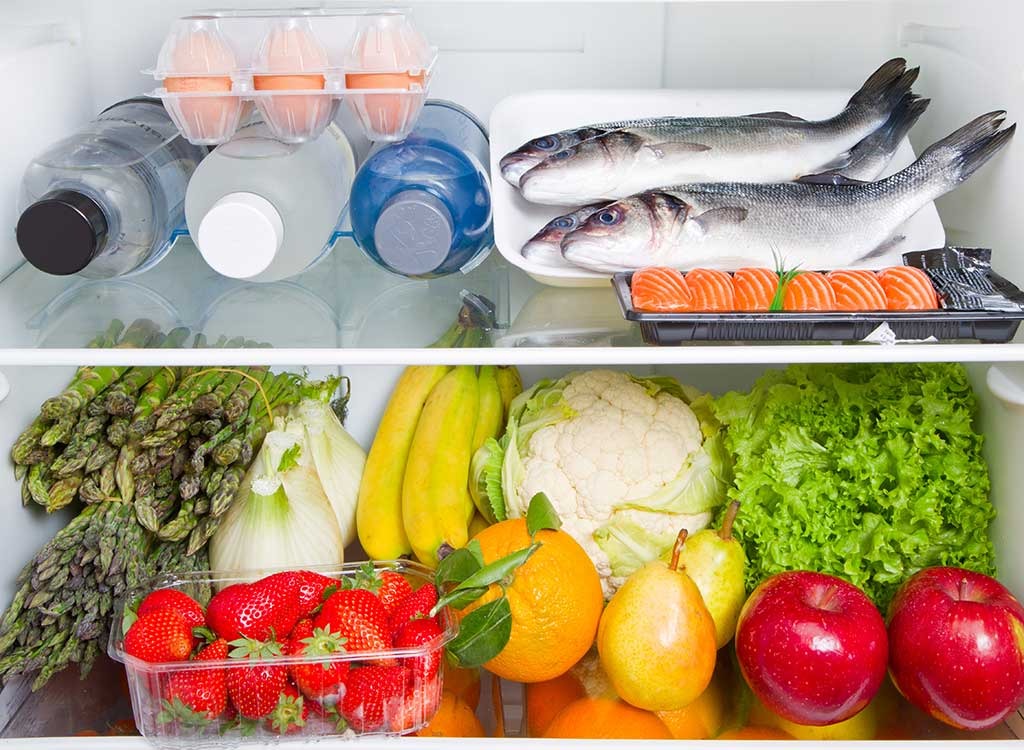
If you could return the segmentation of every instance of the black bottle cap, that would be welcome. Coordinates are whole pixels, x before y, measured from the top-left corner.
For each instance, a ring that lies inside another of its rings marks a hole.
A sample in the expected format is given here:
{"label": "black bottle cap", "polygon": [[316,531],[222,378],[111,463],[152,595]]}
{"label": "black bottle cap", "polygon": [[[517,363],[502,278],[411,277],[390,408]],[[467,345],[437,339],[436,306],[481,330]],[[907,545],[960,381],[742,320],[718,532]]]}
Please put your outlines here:
{"label": "black bottle cap", "polygon": [[107,236],[108,224],[100,206],[85,194],[69,190],[56,190],[47,194],[24,210],[18,221],[16,231],[17,241],[23,255],[36,268],[53,275],[70,275],[83,270],[102,248]]}

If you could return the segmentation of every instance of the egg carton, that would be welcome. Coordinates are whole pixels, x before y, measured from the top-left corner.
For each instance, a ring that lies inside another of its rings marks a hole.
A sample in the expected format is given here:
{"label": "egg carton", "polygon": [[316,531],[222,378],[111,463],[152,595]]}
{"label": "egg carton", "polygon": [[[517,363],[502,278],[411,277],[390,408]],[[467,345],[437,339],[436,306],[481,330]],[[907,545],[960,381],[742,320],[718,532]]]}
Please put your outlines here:
{"label": "egg carton", "polygon": [[216,145],[229,141],[252,106],[256,106],[275,138],[288,143],[300,143],[318,137],[334,117],[343,100],[350,107],[370,141],[399,141],[410,133],[426,99],[437,52],[414,26],[408,12],[401,9],[315,8],[290,10],[214,10],[183,17],[174,22],[160,50],[155,68],[147,71],[161,86],[149,94],[161,100],[184,137],[195,145]]}

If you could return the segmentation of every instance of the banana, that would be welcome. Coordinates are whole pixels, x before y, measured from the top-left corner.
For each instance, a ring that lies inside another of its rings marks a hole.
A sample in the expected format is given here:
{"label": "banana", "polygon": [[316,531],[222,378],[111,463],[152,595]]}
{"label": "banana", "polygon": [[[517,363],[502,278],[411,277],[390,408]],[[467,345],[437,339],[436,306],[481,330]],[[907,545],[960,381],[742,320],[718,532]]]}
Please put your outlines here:
{"label": "banana", "polygon": [[523,385],[520,373],[515,366],[499,366],[496,370],[496,377],[501,394],[504,411],[504,418],[507,423],[510,405],[513,399],[523,391]]}
{"label": "banana", "polygon": [[403,475],[418,422],[425,403],[433,389],[453,368],[446,366],[411,366],[404,370],[388,402],[366,460],[358,494],[356,512],[357,533],[361,544],[370,559],[387,560],[395,559],[412,551],[402,522],[402,495]]}
{"label": "banana", "polygon": [[479,393],[479,405],[472,445],[473,452],[480,448],[488,438],[497,438],[502,433],[504,425],[504,408],[502,396],[496,376],[496,367],[491,365],[481,367],[478,375]]}
{"label": "banana", "polygon": [[438,563],[437,552],[442,543],[458,549],[468,542],[468,524],[475,507],[468,493],[468,477],[479,402],[479,388],[474,366],[458,366],[444,376],[431,392],[424,406],[414,434],[403,481],[402,498],[402,515],[406,534],[415,555],[425,565],[435,569]]}
{"label": "banana", "polygon": [[[479,391],[479,405],[471,452],[475,455],[488,438],[498,438],[504,429],[504,410],[501,391],[496,377],[497,367],[489,365],[481,367],[478,377]],[[475,481],[472,467],[468,479],[468,487],[473,503],[485,519],[493,517],[493,512],[489,506],[489,501]]]}
{"label": "banana", "polygon": [[469,524],[468,533],[471,540],[474,537],[490,525],[480,513],[474,513]]}

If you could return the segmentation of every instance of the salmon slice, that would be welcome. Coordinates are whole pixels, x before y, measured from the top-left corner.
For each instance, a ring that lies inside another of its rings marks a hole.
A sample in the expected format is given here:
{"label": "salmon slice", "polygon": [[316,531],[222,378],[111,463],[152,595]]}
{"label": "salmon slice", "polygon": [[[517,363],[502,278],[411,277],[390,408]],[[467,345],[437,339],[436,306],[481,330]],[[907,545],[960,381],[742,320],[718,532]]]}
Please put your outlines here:
{"label": "salmon slice", "polygon": [[835,294],[836,303],[834,309],[844,311],[878,311],[887,309],[887,298],[882,286],[874,272],[865,270],[836,270],[828,273],[827,277]]}
{"label": "salmon slice", "polygon": [[692,294],[682,273],[676,269],[665,267],[649,267],[637,271],[632,275],[631,290],[633,305],[636,310],[646,312],[679,312],[692,310]]}
{"label": "salmon slice", "polygon": [[693,269],[686,274],[686,281],[692,295],[692,310],[703,312],[729,312],[735,310],[734,292],[733,281],[729,274],[719,270],[703,269]]}
{"label": "salmon slice", "polygon": [[925,272],[915,267],[905,266],[886,268],[877,275],[887,299],[887,310],[931,310],[938,309],[938,299],[933,285]]}
{"label": "salmon slice", "polygon": [[765,312],[769,310],[779,284],[779,274],[767,268],[742,268],[733,273],[733,284],[735,292],[735,307],[736,311],[753,312]]}
{"label": "salmon slice", "polygon": [[830,311],[835,309],[836,303],[835,294],[829,281],[823,274],[816,272],[800,272],[786,286],[783,297],[783,310],[807,312],[812,311]]}

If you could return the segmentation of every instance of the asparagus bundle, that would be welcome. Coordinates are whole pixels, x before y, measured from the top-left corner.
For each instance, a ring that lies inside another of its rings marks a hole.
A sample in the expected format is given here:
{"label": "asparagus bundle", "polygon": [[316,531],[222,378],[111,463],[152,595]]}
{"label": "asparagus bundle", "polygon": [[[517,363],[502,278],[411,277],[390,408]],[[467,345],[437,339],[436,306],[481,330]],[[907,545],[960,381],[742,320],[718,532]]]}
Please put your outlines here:
{"label": "asparagus bundle", "polygon": [[[39,415],[16,441],[11,452],[25,504],[34,502],[53,512],[78,500],[86,505],[23,569],[14,600],[0,620],[0,679],[37,671],[33,689],[39,689],[54,673],[75,662],[87,673],[106,639],[114,600],[148,576],[166,570],[183,571],[208,569],[205,546],[220,522],[274,418],[299,400],[303,378],[292,374],[271,375],[266,367],[228,368],[112,367],[81,367],[63,392],[43,403]],[[150,321],[136,321],[126,328],[117,321],[90,343],[90,347],[183,346],[189,334],[184,328],[162,335]],[[215,342],[217,346],[260,346],[240,338]],[[200,346],[204,339],[196,335],[194,345]]]}

